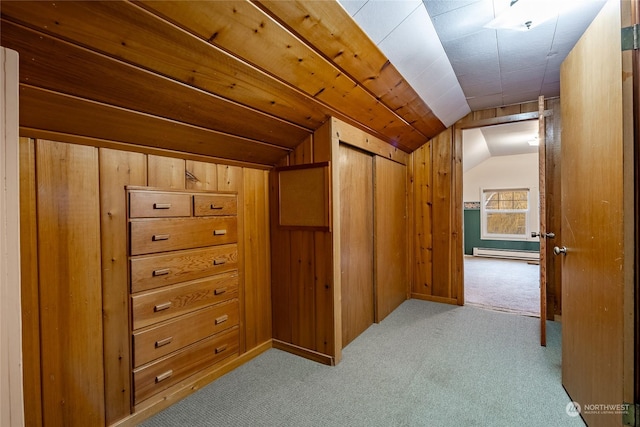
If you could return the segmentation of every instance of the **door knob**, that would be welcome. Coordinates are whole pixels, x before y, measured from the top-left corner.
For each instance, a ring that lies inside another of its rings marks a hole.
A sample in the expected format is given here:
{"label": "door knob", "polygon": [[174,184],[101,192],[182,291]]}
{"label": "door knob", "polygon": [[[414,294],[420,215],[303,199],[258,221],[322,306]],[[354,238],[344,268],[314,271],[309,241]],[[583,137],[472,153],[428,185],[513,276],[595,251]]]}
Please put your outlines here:
{"label": "door knob", "polygon": [[567,253],[567,248],[564,246],[560,247],[556,246],[553,250],[555,255],[559,255],[561,254],[566,255]]}
{"label": "door knob", "polygon": [[538,232],[531,232],[531,237],[533,238],[537,237],[548,238],[553,238],[555,237],[555,233],[551,232],[542,234]]}

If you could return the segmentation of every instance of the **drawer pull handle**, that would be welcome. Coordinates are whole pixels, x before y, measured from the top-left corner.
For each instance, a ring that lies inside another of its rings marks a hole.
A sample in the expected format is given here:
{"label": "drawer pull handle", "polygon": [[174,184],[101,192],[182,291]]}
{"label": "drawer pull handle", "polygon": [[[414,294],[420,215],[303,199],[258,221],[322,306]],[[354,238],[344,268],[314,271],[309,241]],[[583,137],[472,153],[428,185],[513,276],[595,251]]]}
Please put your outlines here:
{"label": "drawer pull handle", "polygon": [[171,237],[170,236],[169,234],[160,234],[158,235],[153,235],[152,238],[153,241],[158,241],[167,240]]}
{"label": "drawer pull handle", "polygon": [[213,265],[215,266],[222,265],[226,263],[226,260],[224,259],[217,259],[213,261]]}
{"label": "drawer pull handle", "polygon": [[169,209],[171,208],[171,204],[169,203],[154,203],[153,205],[153,209]]}
{"label": "drawer pull handle", "polygon": [[170,308],[172,303],[170,302],[164,302],[166,303],[159,304],[154,306],[154,312],[159,312]]}
{"label": "drawer pull handle", "polygon": [[220,346],[215,349],[215,354],[218,354],[224,352],[227,348],[227,344],[223,344],[225,345]]}
{"label": "drawer pull handle", "polygon": [[223,230],[214,230],[213,233],[214,236],[225,235],[227,234],[227,230],[225,229],[221,229]]}
{"label": "drawer pull handle", "polygon": [[165,372],[157,376],[156,375],[155,381],[156,383],[160,383],[160,382],[170,378],[173,372],[172,370],[169,370]]}
{"label": "drawer pull handle", "polygon": [[215,325],[218,325],[227,321],[229,316],[225,314],[225,315],[219,317],[215,319]]}
{"label": "drawer pull handle", "polygon": [[154,270],[152,274],[154,277],[159,276],[166,275],[170,273],[170,269],[168,268],[164,268],[166,269],[162,269]]}
{"label": "drawer pull handle", "polygon": [[224,294],[227,290],[227,288],[225,287],[221,288],[219,288],[214,290],[214,295],[219,295]]}
{"label": "drawer pull handle", "polygon": [[211,204],[210,207],[210,209],[215,210],[221,210],[224,208],[221,206],[216,206],[213,204]]}
{"label": "drawer pull handle", "polygon": [[156,340],[155,347],[155,348],[159,348],[163,346],[167,345],[171,343],[173,338],[171,336],[157,341]]}

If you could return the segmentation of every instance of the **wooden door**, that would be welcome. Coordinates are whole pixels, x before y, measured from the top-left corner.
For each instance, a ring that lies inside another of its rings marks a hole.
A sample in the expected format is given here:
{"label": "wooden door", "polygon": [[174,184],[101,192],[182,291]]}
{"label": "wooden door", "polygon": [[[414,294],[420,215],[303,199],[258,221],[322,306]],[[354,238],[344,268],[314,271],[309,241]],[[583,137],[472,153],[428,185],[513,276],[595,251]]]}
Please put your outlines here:
{"label": "wooden door", "polygon": [[375,207],[374,211],[375,219],[375,295],[376,301],[375,314],[375,321],[380,322],[403,302],[407,299],[409,286],[407,269],[407,225],[406,170],[405,166],[376,155],[375,160]]}
{"label": "wooden door", "polygon": [[373,237],[373,160],[371,155],[345,145],[340,145],[339,153],[340,183],[340,233],[342,304],[342,345],[345,346],[370,326],[374,320],[374,299],[373,258],[374,254]]}
{"label": "wooden door", "polygon": [[539,222],[540,224],[539,233],[540,249],[539,247],[540,258],[539,262],[540,292],[540,341],[542,346],[546,346],[546,326],[547,304],[547,250],[546,239],[547,235],[546,224],[547,220],[546,209],[546,148],[545,129],[544,106],[544,97],[539,96],[538,109],[539,114],[538,123],[539,127],[538,131],[539,145]]}
{"label": "wooden door", "polygon": [[619,412],[601,413],[596,405],[620,405],[623,401],[624,262],[623,233],[623,116],[620,23],[620,2],[609,1],[561,66],[561,102],[563,126],[561,155],[562,181],[562,241],[556,241],[562,259],[562,382],[572,400],[581,405],[583,419],[592,427],[621,425],[622,417]]}

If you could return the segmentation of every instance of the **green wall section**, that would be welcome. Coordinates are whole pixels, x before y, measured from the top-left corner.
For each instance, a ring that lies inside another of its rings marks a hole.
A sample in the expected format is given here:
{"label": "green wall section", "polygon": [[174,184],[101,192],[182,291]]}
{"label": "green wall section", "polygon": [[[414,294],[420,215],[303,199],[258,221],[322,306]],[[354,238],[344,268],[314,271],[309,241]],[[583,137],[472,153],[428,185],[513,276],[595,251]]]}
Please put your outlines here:
{"label": "green wall section", "polygon": [[517,241],[491,240],[481,240],[480,209],[464,209],[464,253],[467,255],[473,255],[473,247],[491,248],[508,249],[525,250],[538,252],[540,247],[539,242]]}

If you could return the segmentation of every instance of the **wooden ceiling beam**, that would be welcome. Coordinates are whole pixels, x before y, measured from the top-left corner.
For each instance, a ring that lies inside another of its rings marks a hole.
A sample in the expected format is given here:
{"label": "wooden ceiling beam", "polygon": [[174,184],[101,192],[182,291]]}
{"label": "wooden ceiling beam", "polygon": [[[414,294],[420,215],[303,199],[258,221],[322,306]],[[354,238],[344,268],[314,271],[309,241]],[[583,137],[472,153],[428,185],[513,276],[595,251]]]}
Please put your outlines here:
{"label": "wooden ceiling beam", "polygon": [[[411,143],[422,144],[428,138],[380,101],[361,85],[339,69],[335,64],[308,46],[295,35],[250,1],[220,2],[146,1],[135,1],[159,16],[202,39],[277,78],[285,84],[298,89],[309,97],[378,132],[395,145],[409,149]],[[351,28],[358,28],[352,20]]]}
{"label": "wooden ceiling beam", "polygon": [[339,3],[327,1],[305,1],[301,2],[270,0],[253,0],[260,7],[303,40],[357,82],[412,126],[428,137],[433,137],[446,128],[427,105],[374,43],[353,21],[351,17]]}
{"label": "wooden ceiling beam", "polygon": [[[55,38],[2,19],[2,42],[4,46],[20,52],[20,82],[54,91],[186,123],[287,148],[293,148],[301,141],[311,134],[309,130],[201,90]],[[247,127],[247,121],[253,125]]]}
{"label": "wooden ceiling beam", "polygon": [[147,11],[128,2],[116,1],[45,2],[35,1],[23,2],[2,2],[1,16],[11,21],[22,23],[30,27],[145,69],[242,104],[309,129],[315,129],[328,119],[327,111],[316,103],[310,103],[308,97],[255,68],[247,65],[228,53],[221,50]]}
{"label": "wooden ceiling beam", "polygon": [[274,165],[291,151],[280,147],[218,132],[130,110],[26,85],[20,83],[20,123],[22,127],[102,139],[222,158],[239,160],[244,162]]}

